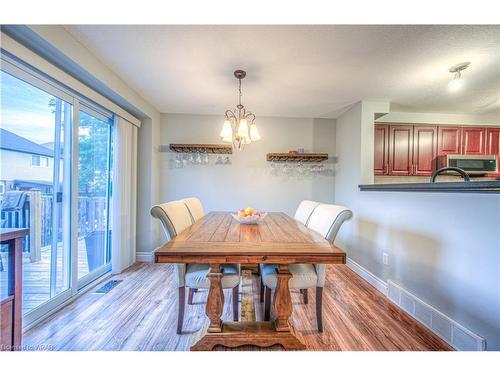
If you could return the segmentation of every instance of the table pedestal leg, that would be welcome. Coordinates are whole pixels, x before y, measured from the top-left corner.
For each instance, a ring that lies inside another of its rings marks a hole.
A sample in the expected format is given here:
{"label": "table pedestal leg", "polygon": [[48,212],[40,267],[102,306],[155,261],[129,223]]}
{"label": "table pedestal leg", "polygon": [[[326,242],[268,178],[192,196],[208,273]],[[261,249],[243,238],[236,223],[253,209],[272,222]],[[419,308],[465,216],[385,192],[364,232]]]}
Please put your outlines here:
{"label": "table pedestal leg", "polygon": [[223,312],[224,302],[224,295],[221,282],[223,275],[219,264],[211,264],[211,269],[207,276],[210,281],[210,286],[206,308],[206,314],[210,321],[208,329],[208,332],[213,333],[222,332],[222,321],[221,317]]}
{"label": "table pedestal leg", "polygon": [[278,280],[275,297],[275,306],[277,318],[275,322],[264,321],[238,322],[222,322],[221,317],[223,309],[224,298],[221,284],[222,274],[220,270],[220,265],[211,265],[212,269],[208,276],[211,282],[206,309],[206,313],[210,320],[210,324],[204,333],[203,337],[191,346],[191,350],[200,351],[212,350],[218,346],[233,348],[249,345],[263,348],[280,345],[286,350],[303,350],[307,348],[296,336],[293,328],[288,322],[292,312],[292,305],[288,282],[291,276],[287,265],[280,265],[277,272]]}
{"label": "table pedestal leg", "polygon": [[292,276],[287,265],[279,265],[276,273],[277,281],[277,285],[275,290],[274,305],[276,315],[275,326],[276,331],[282,332],[286,332],[290,331],[289,319],[292,313],[292,305],[289,287],[289,281]]}

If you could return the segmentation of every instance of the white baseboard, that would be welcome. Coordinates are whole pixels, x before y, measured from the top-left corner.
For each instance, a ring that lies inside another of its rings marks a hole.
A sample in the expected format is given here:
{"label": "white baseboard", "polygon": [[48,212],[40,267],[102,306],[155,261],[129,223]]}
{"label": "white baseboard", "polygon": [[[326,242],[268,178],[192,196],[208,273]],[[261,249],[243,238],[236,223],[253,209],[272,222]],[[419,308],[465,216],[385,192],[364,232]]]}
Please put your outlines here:
{"label": "white baseboard", "polygon": [[388,279],[388,298],[400,307],[406,312],[424,325],[433,332],[440,337],[455,349],[463,351],[484,351],[486,348],[486,340],[458,323],[452,319],[393,282]]}
{"label": "white baseboard", "polygon": [[373,286],[382,293],[387,296],[387,283],[379,278],[357,263],[351,259],[347,257],[346,265],[352,270],[366,281]]}
{"label": "white baseboard", "polygon": [[435,308],[420,299],[400,286],[389,280],[385,282],[351,259],[347,258],[347,266],[371,285],[388,297],[388,299],[397,305],[403,310],[445,341],[456,350],[467,351],[484,351],[486,348],[486,340],[458,323]]}
{"label": "white baseboard", "polygon": [[136,261],[139,262],[146,262],[150,263],[154,261],[152,252],[136,252]]}

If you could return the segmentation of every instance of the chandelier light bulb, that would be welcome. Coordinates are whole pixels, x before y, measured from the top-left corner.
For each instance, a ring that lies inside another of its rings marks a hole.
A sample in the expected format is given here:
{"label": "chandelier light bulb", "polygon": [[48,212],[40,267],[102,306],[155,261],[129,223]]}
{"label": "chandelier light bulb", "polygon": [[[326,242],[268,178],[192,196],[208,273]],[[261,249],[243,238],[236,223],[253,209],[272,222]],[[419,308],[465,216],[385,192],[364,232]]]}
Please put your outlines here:
{"label": "chandelier light bulb", "polygon": [[242,120],[241,118],[239,125],[237,135],[242,138],[249,138],[248,122],[247,121],[244,117]]}
{"label": "chandelier light bulb", "polygon": [[260,135],[257,128],[256,124],[251,124],[250,129],[250,137],[251,141],[257,141],[261,139]]}
{"label": "chandelier light bulb", "polygon": [[232,130],[231,121],[229,120],[225,120],[223,126],[220,136],[224,142],[227,138],[233,139],[232,138],[233,132]]}
{"label": "chandelier light bulb", "polygon": [[227,135],[222,138],[222,141],[228,143],[232,143],[233,141],[232,131],[231,133]]}
{"label": "chandelier light bulb", "polygon": [[462,88],[462,87],[464,84],[464,80],[460,78],[461,79],[454,79],[451,81],[450,82],[448,86],[451,92],[452,91],[457,91]]}

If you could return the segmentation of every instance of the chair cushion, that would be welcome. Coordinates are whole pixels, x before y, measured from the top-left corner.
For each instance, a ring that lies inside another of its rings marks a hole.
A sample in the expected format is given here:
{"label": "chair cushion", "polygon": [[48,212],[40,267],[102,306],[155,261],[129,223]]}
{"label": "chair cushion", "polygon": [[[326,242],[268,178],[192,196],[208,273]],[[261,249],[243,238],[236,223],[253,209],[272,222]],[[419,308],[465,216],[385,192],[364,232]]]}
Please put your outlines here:
{"label": "chair cushion", "polygon": [[[210,270],[210,266],[207,264],[188,264],[187,267],[185,277],[185,286],[192,288],[208,289],[210,286],[210,281],[207,276]],[[223,289],[233,288],[239,284],[240,280],[240,264],[222,264],[223,272],[222,285]]]}
{"label": "chair cushion", "polygon": [[[318,279],[314,265],[310,264],[289,264],[289,269],[292,274],[292,277],[289,281],[289,289],[303,289],[316,287]],[[263,264],[260,268],[262,278],[264,285],[270,288],[275,288],[277,284],[277,280],[275,272],[277,265]]]}

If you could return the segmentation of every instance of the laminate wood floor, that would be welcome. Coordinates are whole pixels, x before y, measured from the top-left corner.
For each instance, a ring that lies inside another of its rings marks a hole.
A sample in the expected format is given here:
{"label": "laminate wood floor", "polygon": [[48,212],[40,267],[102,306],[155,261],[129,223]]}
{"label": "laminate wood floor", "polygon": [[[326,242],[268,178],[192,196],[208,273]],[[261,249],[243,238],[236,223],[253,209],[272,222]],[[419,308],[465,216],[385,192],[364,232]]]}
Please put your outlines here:
{"label": "laminate wood floor", "polygon": [[[186,305],[183,335],[176,335],[177,305],[177,290],[173,265],[165,264],[137,263],[121,274],[112,278],[124,280],[108,293],[101,295],[93,292],[99,285],[23,335],[23,344],[30,348],[42,347],[54,350],[123,350],[176,351],[189,350],[191,339],[208,321],[204,313],[204,302],[208,296],[205,290],[195,294],[194,305]],[[309,305],[304,305],[298,291],[292,291],[293,311],[292,319],[297,332],[310,350],[390,351],[407,350],[452,350],[447,344],[392,303],[388,299],[344,265],[328,266],[323,299],[324,333],[318,333],[316,329],[314,290],[309,290]],[[258,277],[254,276],[252,280],[252,288],[247,287],[240,288],[245,293],[252,289],[256,320],[262,319],[263,305],[259,303],[258,294],[259,288]],[[224,320],[231,317],[231,293],[228,289],[225,293]]]}

